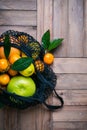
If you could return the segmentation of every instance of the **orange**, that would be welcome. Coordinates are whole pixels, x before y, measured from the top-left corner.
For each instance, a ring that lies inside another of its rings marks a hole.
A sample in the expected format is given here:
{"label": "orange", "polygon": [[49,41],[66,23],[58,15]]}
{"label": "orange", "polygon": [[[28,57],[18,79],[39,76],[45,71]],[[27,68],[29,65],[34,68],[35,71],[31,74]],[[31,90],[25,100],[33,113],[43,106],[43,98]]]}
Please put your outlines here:
{"label": "orange", "polygon": [[0,59],[0,72],[3,72],[8,70],[10,66],[9,62],[7,61],[9,60],[2,58],[4,59]]}
{"label": "orange", "polygon": [[27,57],[27,55],[26,54],[22,52],[21,56],[23,57]]}
{"label": "orange", "polygon": [[19,56],[21,55],[16,54],[12,54],[9,58],[9,62],[12,64],[17,60],[22,57]]}
{"label": "orange", "polygon": [[0,75],[0,85],[7,85],[9,83],[10,79],[9,75],[7,74],[4,74]]}
{"label": "orange", "polygon": [[44,59],[44,63],[49,64],[49,65],[53,63],[54,59],[54,55],[50,53],[46,53],[44,56],[43,61]]}
{"label": "orange", "polygon": [[10,69],[9,68],[8,72],[10,76],[14,76],[18,74],[18,72],[14,70]]}
{"label": "orange", "polygon": [[[12,47],[11,48],[10,52],[9,57],[15,53],[19,55],[20,55],[21,51],[19,49]],[[6,58],[5,55],[4,51],[4,47],[0,47],[0,58]]]}

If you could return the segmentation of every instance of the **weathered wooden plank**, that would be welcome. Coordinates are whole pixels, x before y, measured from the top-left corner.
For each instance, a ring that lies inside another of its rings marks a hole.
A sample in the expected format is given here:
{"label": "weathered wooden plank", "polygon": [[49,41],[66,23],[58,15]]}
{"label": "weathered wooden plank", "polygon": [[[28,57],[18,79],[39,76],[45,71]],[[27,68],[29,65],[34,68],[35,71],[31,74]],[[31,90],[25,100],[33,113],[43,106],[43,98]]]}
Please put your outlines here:
{"label": "weathered wooden plank", "polygon": [[41,41],[41,37],[42,37],[44,30],[43,32],[44,22],[44,12],[42,11],[44,11],[43,7],[44,9],[43,4],[44,6],[44,1],[42,0],[37,0],[37,37],[38,41]]}
{"label": "weathered wooden plank", "polygon": [[5,108],[4,111],[3,117],[4,116],[3,120],[4,126],[3,125],[4,129],[5,130],[18,130],[19,121],[18,118],[18,110],[16,109],[9,108]]}
{"label": "weathered wooden plank", "polygon": [[14,0],[16,1],[12,0],[0,0],[0,9],[4,9],[15,10],[36,10],[36,0],[18,0],[20,1]]}
{"label": "weathered wooden plank", "polygon": [[21,110],[19,116],[19,126],[18,130],[32,130],[30,129],[35,130],[36,130],[36,118],[37,120],[36,114],[36,110],[33,106],[33,108],[29,108],[24,110]]}
{"label": "weathered wooden plank", "polygon": [[61,46],[56,49],[55,52],[55,56],[58,57],[66,57],[67,55],[67,50],[68,36],[68,25],[69,27],[68,22],[68,1],[66,0],[54,0],[53,9],[53,38],[64,38],[64,40]]}
{"label": "weathered wooden plank", "polygon": [[25,32],[31,35],[35,38],[36,38],[36,27],[24,26],[0,26],[0,35],[4,32],[8,30],[13,30],[23,32]]}
{"label": "weathered wooden plank", "polygon": [[[64,104],[66,105],[70,105],[74,106],[75,104],[75,106],[82,105],[87,105],[87,90],[57,90],[57,93],[61,96],[62,96],[64,100]],[[57,97],[56,99],[54,95],[53,98],[54,96],[53,101],[54,104],[58,104],[58,100]]]}
{"label": "weathered wooden plank", "polygon": [[[52,2],[54,1],[50,0],[37,0],[37,40],[40,41],[41,41],[41,36],[42,38],[43,33],[49,29],[50,29],[51,35],[52,38]],[[50,121],[51,123],[51,115],[50,111],[47,111],[47,109],[43,109],[43,107],[39,107],[38,109],[37,107],[37,113],[36,118],[37,116],[36,123],[36,130],[50,130],[51,128],[50,123],[51,125]],[[51,101],[52,100],[49,100],[49,104]]]}
{"label": "weathered wooden plank", "polygon": [[83,48],[84,36],[84,32],[83,28],[84,30],[83,19],[83,0],[73,0],[69,1],[65,0],[54,0],[54,8],[52,9],[54,9],[53,13],[54,11],[53,24],[53,30],[54,38],[57,37],[55,38],[59,37],[63,37],[64,38],[64,42],[63,42],[62,46],[60,46],[57,50],[56,48],[55,55],[57,57],[82,57],[83,55]]}
{"label": "weathered wooden plank", "polygon": [[87,122],[54,122],[53,125],[53,130],[87,130]]}
{"label": "weathered wooden plank", "polygon": [[70,57],[83,57],[83,47],[84,37],[84,33],[83,26],[84,28],[83,23],[84,22],[83,19],[84,19],[83,16],[83,0],[71,0],[67,3],[69,3],[69,8],[68,13],[69,11],[69,18],[68,16],[69,21],[68,34],[68,40],[67,51],[67,55]]}
{"label": "weathered wooden plank", "polygon": [[77,89],[77,90],[81,89],[85,90],[83,89],[87,89],[87,74],[57,74],[57,82],[56,89],[71,89],[69,90],[73,89]]}
{"label": "weathered wooden plank", "polygon": [[51,119],[49,115],[51,113],[45,109],[47,108],[42,107],[44,106],[39,105],[31,108],[29,108],[25,110],[21,110],[18,117],[19,121],[18,123],[19,127],[18,125],[18,130],[25,130],[23,129],[32,130],[30,129],[35,130],[40,130],[38,129],[45,130],[50,130],[50,125],[51,121],[50,123]]}
{"label": "weathered wooden plank", "polygon": [[84,56],[87,57],[87,0],[84,0],[84,46],[83,44],[84,48]]}
{"label": "weathered wooden plank", "polygon": [[75,121],[87,121],[87,106],[64,106],[64,108],[58,111],[53,113],[53,121],[68,121],[66,122]]}
{"label": "weathered wooden plank", "polygon": [[[51,123],[52,119],[51,116],[51,112],[47,110],[48,109],[43,107],[45,106],[39,106],[35,109],[37,110],[36,113],[36,118],[37,116],[36,121],[36,130],[41,130],[39,129],[44,130],[50,130],[51,129],[51,125],[52,121]],[[49,103],[50,105],[50,100]]]}
{"label": "weathered wooden plank", "polygon": [[55,58],[54,62],[53,67],[54,72],[59,73],[87,73],[87,59],[85,58]]}
{"label": "weathered wooden plank", "polygon": [[37,6],[38,4],[37,9],[37,37],[38,41],[41,41],[41,36],[42,38],[43,33],[49,29],[50,29],[51,35],[52,38],[52,0],[37,0]]}
{"label": "weathered wooden plank", "polygon": [[0,25],[27,25],[25,26],[29,25],[36,26],[36,11],[0,11]]}

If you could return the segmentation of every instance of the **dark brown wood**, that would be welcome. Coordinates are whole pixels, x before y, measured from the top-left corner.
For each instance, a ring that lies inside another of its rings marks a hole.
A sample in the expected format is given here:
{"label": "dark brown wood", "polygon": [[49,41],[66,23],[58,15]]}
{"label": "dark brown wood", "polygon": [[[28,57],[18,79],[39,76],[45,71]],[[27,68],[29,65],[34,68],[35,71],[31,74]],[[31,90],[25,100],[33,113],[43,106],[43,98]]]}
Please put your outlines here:
{"label": "dark brown wood", "polygon": [[[50,130],[51,128],[52,123],[52,119],[51,112],[46,108],[42,105],[39,106],[35,109],[37,110],[36,113],[36,117],[38,118],[35,118],[36,124],[36,129],[34,130],[40,130],[38,129],[45,130]],[[52,101],[49,101],[49,105],[51,102]]]}
{"label": "dark brown wood", "polygon": [[9,130],[13,129],[14,130],[18,130],[19,126],[19,121],[18,114],[18,110],[16,109],[14,109],[6,107],[4,109],[3,122],[4,126],[3,124],[3,130]]}
{"label": "dark brown wood", "polygon": [[1,121],[0,126],[0,130],[3,130],[4,128],[3,129],[4,125],[4,116],[3,118],[4,113],[3,109],[0,109],[0,123]]}
{"label": "dark brown wood", "polygon": [[22,130],[27,129],[28,130],[33,129],[31,130],[36,130],[36,108],[33,107],[33,108],[23,110],[19,111],[19,129],[17,130]]}

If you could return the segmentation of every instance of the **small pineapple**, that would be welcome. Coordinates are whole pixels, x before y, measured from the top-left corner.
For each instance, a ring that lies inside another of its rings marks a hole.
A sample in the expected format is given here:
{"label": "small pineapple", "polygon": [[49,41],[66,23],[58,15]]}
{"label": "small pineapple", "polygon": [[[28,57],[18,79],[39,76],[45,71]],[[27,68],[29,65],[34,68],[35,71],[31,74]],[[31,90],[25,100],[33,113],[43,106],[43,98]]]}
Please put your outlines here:
{"label": "small pineapple", "polygon": [[0,36],[0,42],[4,43],[2,42],[4,42],[4,38],[1,38]]}
{"label": "small pineapple", "polygon": [[37,71],[42,72],[44,71],[44,63],[41,61],[40,60],[36,60],[35,63],[35,67]]}
{"label": "small pineapple", "polygon": [[28,36],[24,35],[22,35],[18,36],[18,38],[19,42],[28,43],[29,41],[28,40]]}
{"label": "small pineapple", "polygon": [[19,43],[17,39],[18,38],[13,37],[15,36],[10,36],[10,42],[13,43],[17,43],[15,44]]}
{"label": "small pineapple", "polygon": [[39,43],[35,42],[32,42],[28,44],[31,49],[32,53],[32,57],[34,60],[39,56],[40,52],[40,47]]}

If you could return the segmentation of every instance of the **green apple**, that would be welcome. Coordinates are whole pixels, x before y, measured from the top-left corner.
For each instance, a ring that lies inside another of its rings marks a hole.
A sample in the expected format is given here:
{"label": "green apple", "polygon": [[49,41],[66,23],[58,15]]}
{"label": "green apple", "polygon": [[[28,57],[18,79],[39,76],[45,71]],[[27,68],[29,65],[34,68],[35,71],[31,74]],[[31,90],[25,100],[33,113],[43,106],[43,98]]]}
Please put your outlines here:
{"label": "green apple", "polygon": [[36,86],[35,83],[32,78],[28,77],[20,76],[16,76],[12,78],[11,79],[8,85],[7,86],[7,91],[13,93],[17,94],[18,95],[26,97],[31,96],[33,96],[36,90]]}
{"label": "green apple", "polygon": [[30,65],[30,66],[23,70],[19,72],[20,74],[27,77],[32,75],[35,71],[35,68],[32,62]]}

